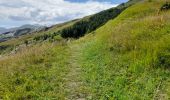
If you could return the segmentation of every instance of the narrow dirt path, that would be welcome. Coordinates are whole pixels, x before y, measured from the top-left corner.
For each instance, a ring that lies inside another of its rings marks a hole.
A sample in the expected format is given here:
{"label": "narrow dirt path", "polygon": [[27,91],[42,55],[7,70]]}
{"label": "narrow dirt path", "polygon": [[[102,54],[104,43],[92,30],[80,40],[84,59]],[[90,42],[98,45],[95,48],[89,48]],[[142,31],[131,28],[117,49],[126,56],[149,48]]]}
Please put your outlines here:
{"label": "narrow dirt path", "polygon": [[81,73],[81,68],[79,64],[78,65],[78,61],[81,55],[80,48],[78,44],[72,44],[74,45],[69,45],[71,52],[70,50],[71,54],[69,64],[69,66],[67,66],[71,69],[70,70],[66,77],[66,83],[67,83],[65,88],[66,88],[67,95],[66,100],[85,100],[86,95],[82,93],[81,92],[81,87],[83,87],[83,81],[82,83],[80,75]]}

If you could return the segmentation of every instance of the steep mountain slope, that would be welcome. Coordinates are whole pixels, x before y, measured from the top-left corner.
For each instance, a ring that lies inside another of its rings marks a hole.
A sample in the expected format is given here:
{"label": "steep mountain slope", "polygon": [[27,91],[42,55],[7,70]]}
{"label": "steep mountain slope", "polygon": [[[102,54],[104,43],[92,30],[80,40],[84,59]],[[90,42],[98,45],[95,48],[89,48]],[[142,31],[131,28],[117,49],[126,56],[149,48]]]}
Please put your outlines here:
{"label": "steep mountain slope", "polygon": [[65,39],[55,42],[41,42],[31,46],[22,49],[13,55],[0,58],[0,98],[5,99],[40,99],[77,100],[81,99],[96,100],[150,100],[169,100],[170,96],[170,68],[169,70],[170,62],[170,10],[160,10],[165,3],[164,0],[146,0],[129,7],[116,18],[111,20],[101,27],[85,36],[79,39],[66,41]]}
{"label": "steep mountain slope", "polygon": [[[30,32],[30,28],[26,28],[22,29],[22,28],[19,29],[13,33],[9,32],[7,34],[3,35],[1,35],[2,39],[0,41],[10,40],[2,43],[0,43],[0,48],[4,48],[0,51],[9,51],[13,48],[16,48],[16,46],[21,45],[24,43],[28,43],[31,44],[36,42],[50,40],[48,41],[53,41],[57,39],[57,40],[63,38],[77,38],[83,36],[83,35],[92,31],[103,25],[108,21],[111,19],[113,19],[117,16],[128,7],[142,0],[131,0],[130,2],[124,3],[118,6],[98,13],[93,15],[84,17],[84,18],[73,20],[72,21],[61,24],[58,24],[51,27],[45,28],[42,30],[34,33]],[[12,36],[13,38],[13,35],[18,38],[11,39]],[[33,33],[31,34],[26,34],[28,33]],[[20,36],[20,35],[24,35],[25,36]],[[24,26],[28,26],[30,25],[26,25]]]}
{"label": "steep mountain slope", "polygon": [[102,11],[98,13],[88,17],[88,18],[83,19],[77,22],[73,25],[64,29],[60,32],[61,36],[65,38],[78,38],[85,35],[87,33],[89,33],[95,30],[103,25],[110,20],[115,18],[116,17],[123,11],[130,6],[136,3],[136,2],[140,2],[142,0],[132,0],[126,3],[123,3],[116,7],[103,11]]}
{"label": "steep mountain slope", "polygon": [[160,7],[165,4],[165,0],[158,0],[150,1],[146,0],[131,7],[126,10],[117,18],[108,22],[108,23],[91,34],[82,39],[77,42],[81,49],[82,55],[80,55],[78,59],[81,59],[78,61],[81,65],[82,71],[82,76],[86,85],[84,91],[89,94],[91,98],[95,100],[101,99],[105,99],[132,100],[145,100],[143,99],[152,100],[150,99],[159,100],[169,100],[170,96],[170,72],[169,68],[170,64],[170,26],[170,22],[169,18],[170,12],[169,10],[159,11]]}

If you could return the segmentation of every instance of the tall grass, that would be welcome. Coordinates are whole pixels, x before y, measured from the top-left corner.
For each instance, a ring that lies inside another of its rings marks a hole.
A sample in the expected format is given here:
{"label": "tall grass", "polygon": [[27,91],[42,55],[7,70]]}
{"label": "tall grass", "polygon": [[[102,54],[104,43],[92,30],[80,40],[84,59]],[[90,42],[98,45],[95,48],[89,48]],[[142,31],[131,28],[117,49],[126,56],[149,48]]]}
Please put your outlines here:
{"label": "tall grass", "polygon": [[146,1],[138,3],[138,4],[131,7],[126,10],[117,18],[109,22],[105,25],[99,29],[95,31],[95,34],[87,36],[80,41],[80,44],[84,46],[82,49],[82,59],[81,64],[84,72],[82,75],[86,84],[86,88],[90,95],[91,95],[90,99],[115,100],[113,99],[124,100],[141,100],[148,99],[146,100],[155,99],[161,99],[168,100],[170,91],[165,88],[169,88],[169,80],[170,72],[169,68],[170,56],[169,57],[170,49],[170,28],[169,11],[157,14],[157,12],[164,2],[163,0],[157,0],[150,2]]}
{"label": "tall grass", "polygon": [[[0,99],[54,99],[63,100],[69,94],[66,90],[66,81],[65,79],[70,69],[70,64],[76,65],[78,68],[80,63],[82,70],[79,77],[84,86],[81,87],[80,91],[88,95],[86,99],[95,100],[148,100],[153,99],[168,100],[170,93],[170,68],[170,18],[170,11],[158,12],[160,8],[165,2],[162,0],[153,0],[155,1],[145,0],[127,9],[119,16],[115,19],[111,20],[102,27],[80,39],[75,42],[71,42],[68,44],[64,42],[59,42],[59,44],[38,44],[30,48],[26,48],[19,51],[17,54],[5,57],[0,59]],[[70,60],[71,54],[74,59]],[[74,46],[76,42],[76,49]],[[76,53],[79,54],[72,55]],[[70,62],[75,61],[77,62]]]}
{"label": "tall grass", "polygon": [[68,71],[67,65],[68,61],[69,56],[68,49],[65,43],[57,44],[58,45],[52,44],[47,43],[45,44],[39,44],[32,47],[26,48],[18,52],[17,54],[0,59],[0,98],[3,99],[64,99],[65,97],[65,91],[63,87],[65,83],[64,77]]}

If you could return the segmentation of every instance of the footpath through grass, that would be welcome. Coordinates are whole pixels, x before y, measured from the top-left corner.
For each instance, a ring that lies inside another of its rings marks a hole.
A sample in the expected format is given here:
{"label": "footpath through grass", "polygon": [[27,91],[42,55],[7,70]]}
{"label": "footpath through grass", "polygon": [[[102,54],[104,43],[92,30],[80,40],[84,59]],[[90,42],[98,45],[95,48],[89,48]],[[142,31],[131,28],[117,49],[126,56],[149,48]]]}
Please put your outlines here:
{"label": "footpath through grass", "polygon": [[96,31],[70,43],[62,42],[56,46],[50,44],[38,45],[29,49],[24,49],[14,56],[10,56],[0,60],[0,99],[38,99],[77,100],[75,99],[84,100],[84,99],[91,100],[166,100],[170,99],[170,47],[170,11],[166,11],[158,13],[158,9],[164,4],[164,0],[145,0],[127,9],[119,16],[115,19],[110,21]]}
{"label": "footpath through grass", "polygon": [[82,70],[79,62],[82,54],[80,45],[79,44],[75,42],[72,42],[70,43],[69,44],[70,51],[71,55],[70,53],[69,64],[69,71],[65,78],[66,80],[66,84],[65,89],[67,90],[67,94],[66,99],[71,100],[85,100],[87,96],[87,95],[84,91],[84,83],[81,76]]}
{"label": "footpath through grass", "polygon": [[84,92],[89,95],[86,98],[93,100],[142,100],[152,100],[150,99],[159,100],[170,100],[170,72],[169,68],[170,64],[169,62],[170,56],[170,28],[169,11],[161,12],[158,15],[158,10],[165,2],[162,0],[149,1],[147,0],[131,7],[126,10],[117,18],[108,22],[108,23],[91,34],[88,35],[79,40],[78,40],[81,55],[78,61],[80,63],[82,70],[81,76],[84,83]]}

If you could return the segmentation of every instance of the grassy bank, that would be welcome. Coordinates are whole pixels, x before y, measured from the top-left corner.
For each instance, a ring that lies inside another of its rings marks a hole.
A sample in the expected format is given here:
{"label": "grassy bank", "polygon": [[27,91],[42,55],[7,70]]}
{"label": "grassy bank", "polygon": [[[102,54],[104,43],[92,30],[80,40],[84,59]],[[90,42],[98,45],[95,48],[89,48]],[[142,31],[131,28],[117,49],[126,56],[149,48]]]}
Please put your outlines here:
{"label": "grassy bank", "polygon": [[65,82],[64,78],[69,69],[67,65],[68,65],[69,54],[67,45],[65,43],[55,44],[50,44],[46,44],[33,46],[33,47],[26,48],[21,51],[15,55],[6,57],[1,59],[0,62],[0,98],[7,99],[61,99],[65,98],[65,92],[64,88]]}
{"label": "grassy bank", "polygon": [[145,0],[134,5],[128,8],[115,19],[111,20],[95,31],[77,40],[66,41],[61,39],[60,42],[52,43],[44,42],[24,48],[16,53],[16,54],[0,58],[0,98],[5,99],[54,99],[61,100],[68,99],[107,100],[168,100],[170,97],[170,33],[170,10],[160,11],[161,6],[165,4],[164,0]]}
{"label": "grassy bank", "polygon": [[169,66],[170,52],[170,28],[169,11],[158,13],[159,9],[164,2],[163,0],[162,1],[158,0],[150,2],[146,0],[131,7],[126,10],[117,18],[109,22],[105,25],[97,30],[92,34],[83,38],[79,42],[82,49],[81,62],[83,72],[82,76],[86,85],[86,91],[88,91],[91,99],[95,99],[110,100],[110,99],[127,100],[159,99],[168,100],[170,93],[169,89],[170,87],[170,82],[169,78],[170,74]]}

